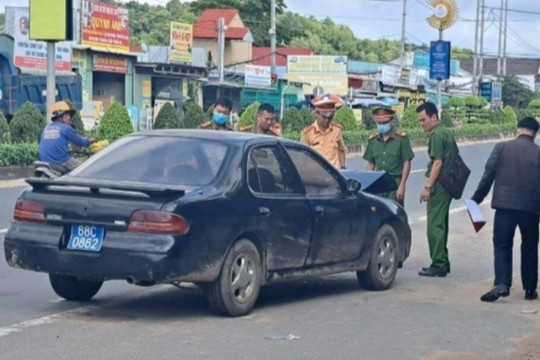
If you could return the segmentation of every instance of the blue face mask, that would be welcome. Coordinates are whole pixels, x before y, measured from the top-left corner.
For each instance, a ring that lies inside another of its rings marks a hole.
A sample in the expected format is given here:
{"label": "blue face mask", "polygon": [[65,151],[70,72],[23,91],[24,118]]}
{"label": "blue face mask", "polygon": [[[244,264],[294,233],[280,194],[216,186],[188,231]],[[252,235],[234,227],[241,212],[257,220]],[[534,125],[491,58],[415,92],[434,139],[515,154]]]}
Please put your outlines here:
{"label": "blue face mask", "polygon": [[218,125],[224,125],[226,124],[228,120],[228,116],[223,114],[218,113],[214,113],[213,116],[213,121]]}
{"label": "blue face mask", "polygon": [[377,127],[377,131],[381,134],[386,134],[390,132],[392,128],[390,124],[378,124]]}

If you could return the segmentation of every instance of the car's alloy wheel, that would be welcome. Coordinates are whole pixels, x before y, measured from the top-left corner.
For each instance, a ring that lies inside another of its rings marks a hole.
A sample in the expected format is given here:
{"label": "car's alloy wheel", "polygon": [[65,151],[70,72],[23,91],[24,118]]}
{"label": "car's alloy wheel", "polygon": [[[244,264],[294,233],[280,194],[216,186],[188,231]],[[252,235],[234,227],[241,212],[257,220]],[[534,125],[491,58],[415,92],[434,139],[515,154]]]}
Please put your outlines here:
{"label": "car's alloy wheel", "polygon": [[365,271],[357,272],[358,281],[366,288],[372,290],[386,290],[393,282],[396,275],[399,261],[398,258],[398,241],[397,236],[393,228],[389,225],[385,225],[380,228],[375,237],[373,244],[369,266]]}
{"label": "car's alloy wheel", "polygon": [[74,301],[86,301],[91,299],[100,289],[104,281],[93,281],[81,279],[73,276],[59,275],[49,274],[49,279],[53,289],[57,295],[67,300]]}
{"label": "car's alloy wheel", "polygon": [[219,276],[216,280],[208,286],[208,298],[211,305],[218,313],[228,316],[241,316],[249,313],[256,301],[260,290],[262,280],[262,273],[260,256],[258,251],[254,244],[248,240],[238,240],[231,248],[227,254]]}

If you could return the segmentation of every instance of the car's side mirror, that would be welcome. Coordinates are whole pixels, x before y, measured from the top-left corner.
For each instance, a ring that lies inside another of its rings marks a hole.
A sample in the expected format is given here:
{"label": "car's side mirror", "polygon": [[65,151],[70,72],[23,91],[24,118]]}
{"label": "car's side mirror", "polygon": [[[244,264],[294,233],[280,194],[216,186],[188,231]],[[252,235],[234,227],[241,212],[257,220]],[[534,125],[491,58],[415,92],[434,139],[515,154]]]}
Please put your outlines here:
{"label": "car's side mirror", "polygon": [[350,193],[358,193],[361,189],[361,183],[358,181],[354,179],[348,179],[347,182],[347,191]]}

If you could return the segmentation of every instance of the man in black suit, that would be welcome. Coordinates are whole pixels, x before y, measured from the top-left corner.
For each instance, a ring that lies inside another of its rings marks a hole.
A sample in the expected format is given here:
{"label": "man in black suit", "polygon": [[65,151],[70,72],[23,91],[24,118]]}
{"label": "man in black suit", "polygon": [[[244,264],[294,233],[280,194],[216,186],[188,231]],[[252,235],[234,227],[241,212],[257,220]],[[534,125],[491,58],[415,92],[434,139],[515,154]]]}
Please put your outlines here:
{"label": "man in black suit", "polygon": [[534,140],[539,129],[539,123],[535,118],[527,117],[517,123],[517,139],[497,144],[486,163],[484,173],[472,200],[481,203],[488,193],[494,181],[494,187],[491,207],[496,209],[493,233],[495,278],[494,286],[490,291],[481,296],[481,301],[490,302],[509,295],[512,281],[512,260],[513,240],[516,228],[519,227],[522,236],[521,253],[521,272],[522,284],[525,291],[525,299],[532,300],[537,299],[539,225],[540,203],[540,147],[535,144]]}

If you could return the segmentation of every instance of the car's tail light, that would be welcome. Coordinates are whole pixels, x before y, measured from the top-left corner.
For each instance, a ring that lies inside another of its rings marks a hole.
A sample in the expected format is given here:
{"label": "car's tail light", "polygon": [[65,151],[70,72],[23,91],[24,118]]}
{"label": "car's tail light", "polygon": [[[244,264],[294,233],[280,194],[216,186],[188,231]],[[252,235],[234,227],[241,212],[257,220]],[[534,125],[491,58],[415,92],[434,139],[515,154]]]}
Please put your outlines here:
{"label": "car's tail light", "polygon": [[166,212],[150,210],[137,210],[132,215],[128,227],[128,231],[135,232],[166,234],[186,234],[189,230],[189,224],[187,220],[180,216]]}
{"label": "car's tail light", "polygon": [[46,219],[44,209],[42,205],[34,201],[24,200],[18,200],[16,203],[14,213],[14,220],[20,221],[24,221],[44,223]]}

